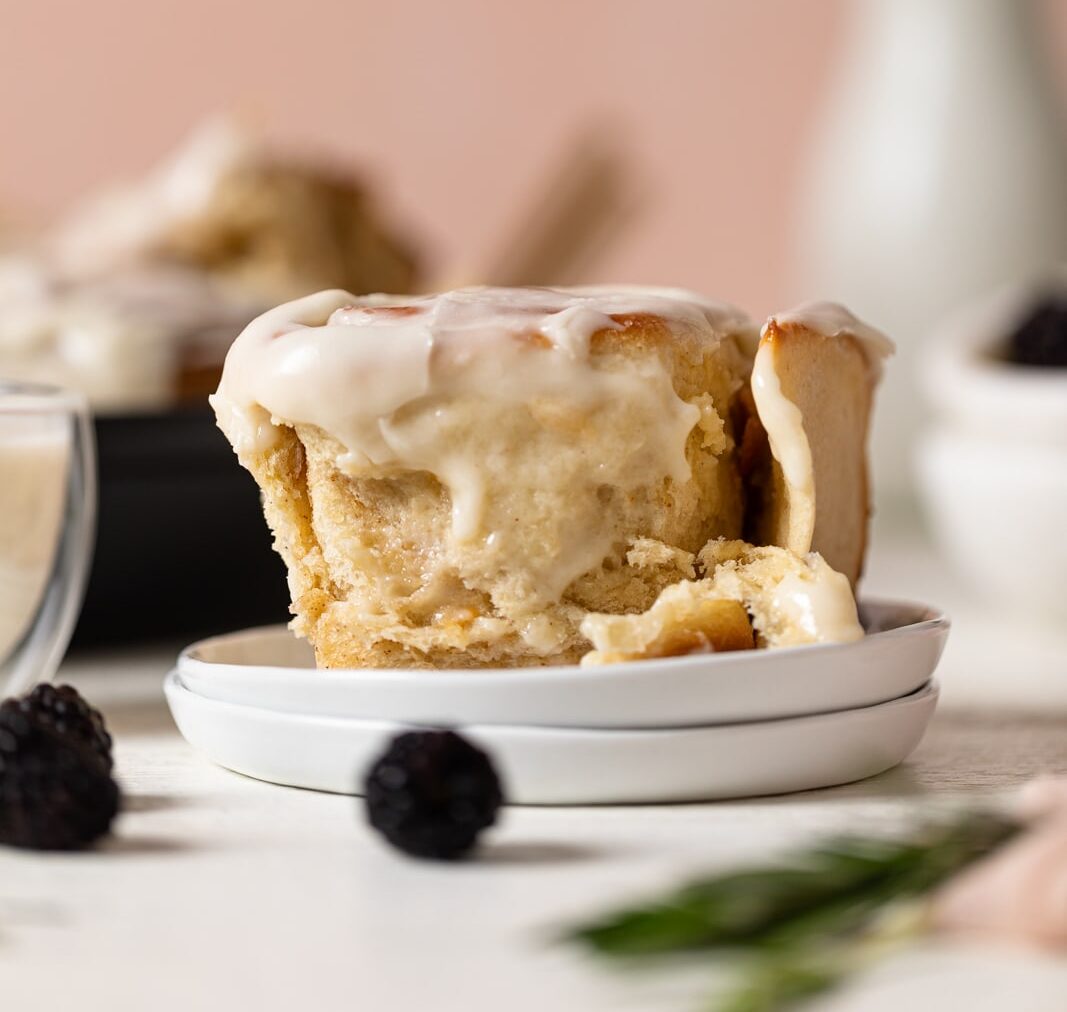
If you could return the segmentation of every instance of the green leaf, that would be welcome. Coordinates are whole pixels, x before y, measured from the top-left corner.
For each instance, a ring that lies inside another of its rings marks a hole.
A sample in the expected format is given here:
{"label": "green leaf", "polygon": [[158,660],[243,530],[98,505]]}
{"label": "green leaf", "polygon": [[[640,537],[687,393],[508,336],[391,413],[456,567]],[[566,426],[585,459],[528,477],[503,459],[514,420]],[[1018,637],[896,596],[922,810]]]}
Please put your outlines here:
{"label": "green leaf", "polygon": [[925,904],[914,900],[895,902],[884,907],[858,931],[832,941],[821,939],[809,945],[800,944],[781,951],[763,950],[741,964],[733,988],[718,998],[711,1007],[716,1012],[778,1012],[830,990],[888,953],[914,941],[926,928]]}
{"label": "green leaf", "polygon": [[713,1012],[776,1012],[798,1002],[806,1000],[835,987],[851,972],[851,967],[843,962],[808,960],[764,960],[749,970],[738,985],[715,1003]]}
{"label": "green leaf", "polygon": [[783,951],[841,937],[862,930],[885,904],[899,898],[919,895],[1009,838],[1016,830],[1015,823],[992,813],[967,813],[947,822],[925,826],[907,838],[896,840],[856,837],[840,839],[798,854],[782,866],[764,867],[697,880],[655,901],[613,913],[572,930],[567,936],[609,956],[630,956],[687,951],[761,947]]}

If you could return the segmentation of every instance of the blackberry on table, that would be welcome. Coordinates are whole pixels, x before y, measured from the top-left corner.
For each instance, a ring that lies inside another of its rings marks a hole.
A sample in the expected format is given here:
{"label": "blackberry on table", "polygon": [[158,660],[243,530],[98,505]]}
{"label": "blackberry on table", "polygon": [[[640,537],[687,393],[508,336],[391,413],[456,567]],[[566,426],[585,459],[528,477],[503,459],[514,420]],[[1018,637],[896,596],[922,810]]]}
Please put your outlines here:
{"label": "blackberry on table", "polygon": [[59,735],[80,741],[97,754],[110,769],[113,765],[112,754],[112,739],[98,710],[90,706],[73,686],[43,683],[36,686],[31,692],[15,701],[22,712],[35,714],[41,721],[52,726]]}
{"label": "blackberry on table", "polygon": [[460,858],[473,848],[480,833],[495,822],[503,797],[500,781],[488,755],[458,734],[447,730],[406,731],[395,738],[367,774],[365,786],[366,811],[369,822],[395,847],[413,856],[444,860]]}
{"label": "blackberry on table", "polygon": [[74,690],[46,692],[36,689],[26,697],[5,700],[0,706],[0,843],[32,849],[65,850],[85,847],[108,832],[119,808],[120,792],[111,774],[110,740],[99,714],[88,706]]}

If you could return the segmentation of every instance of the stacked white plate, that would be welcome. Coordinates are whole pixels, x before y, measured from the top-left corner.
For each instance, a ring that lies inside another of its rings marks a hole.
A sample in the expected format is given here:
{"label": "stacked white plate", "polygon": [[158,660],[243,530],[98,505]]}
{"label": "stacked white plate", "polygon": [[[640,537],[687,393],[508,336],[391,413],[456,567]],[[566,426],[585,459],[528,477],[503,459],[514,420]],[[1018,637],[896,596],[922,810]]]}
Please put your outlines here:
{"label": "stacked white plate", "polygon": [[868,602],[862,610],[869,635],[855,643],[669,658],[590,668],[566,667],[469,671],[316,670],[310,648],[281,627],[245,631],[202,641],[185,649],[166,682],[166,695],[179,729],[191,744],[220,765],[263,781],[342,793],[359,793],[365,771],[396,733],[410,727],[454,727],[491,753],[502,775],[509,801],[527,804],[578,804],[689,801],[781,793],[846,783],[875,775],[901,762],[919,744],[939,695],[932,676],[948,635],[949,621],[934,609],[909,603]]}

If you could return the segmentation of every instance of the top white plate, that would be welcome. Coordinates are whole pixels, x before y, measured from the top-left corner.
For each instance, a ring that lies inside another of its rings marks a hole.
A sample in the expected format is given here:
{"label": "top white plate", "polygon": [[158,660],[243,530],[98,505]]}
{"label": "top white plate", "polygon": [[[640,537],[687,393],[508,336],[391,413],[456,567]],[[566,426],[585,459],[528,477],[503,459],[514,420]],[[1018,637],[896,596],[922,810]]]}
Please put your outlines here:
{"label": "top white plate", "polygon": [[855,643],[685,656],[586,668],[576,666],[455,671],[401,670],[315,670],[311,649],[282,626],[249,630],[200,641],[183,651],[176,666],[183,683],[191,692],[210,699],[295,714],[386,720],[437,725],[497,724],[592,728],[659,728],[764,720],[831,712],[877,704],[909,694],[929,680],[941,655],[950,626],[946,616],[917,603],[871,601],[861,609],[868,637]]}

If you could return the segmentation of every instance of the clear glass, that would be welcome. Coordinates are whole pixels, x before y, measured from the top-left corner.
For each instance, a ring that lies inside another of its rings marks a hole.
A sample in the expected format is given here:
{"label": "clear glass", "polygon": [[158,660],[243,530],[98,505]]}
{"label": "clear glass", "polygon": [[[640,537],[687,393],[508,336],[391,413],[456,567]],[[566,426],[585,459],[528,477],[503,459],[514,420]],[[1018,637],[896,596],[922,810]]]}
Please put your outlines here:
{"label": "clear glass", "polygon": [[96,498],[95,450],[87,403],[79,393],[36,385],[0,381],[0,691],[13,696],[53,677],[69,643],[84,593],[95,530]]}

